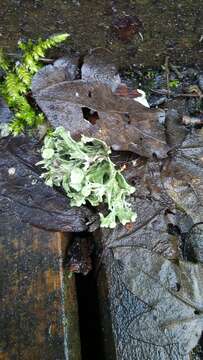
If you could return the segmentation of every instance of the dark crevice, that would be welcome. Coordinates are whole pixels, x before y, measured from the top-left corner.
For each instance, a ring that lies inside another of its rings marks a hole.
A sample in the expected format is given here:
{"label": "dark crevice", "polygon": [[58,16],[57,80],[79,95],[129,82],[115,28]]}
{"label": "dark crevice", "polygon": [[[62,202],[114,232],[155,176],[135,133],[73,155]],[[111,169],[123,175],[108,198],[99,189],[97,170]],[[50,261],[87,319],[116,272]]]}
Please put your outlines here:
{"label": "dark crevice", "polygon": [[203,331],[202,333],[198,343],[194,349],[192,351],[192,355],[193,355],[192,359],[196,359],[198,360],[203,359]]}
{"label": "dark crevice", "polygon": [[84,63],[84,57],[82,56],[80,56],[78,60],[78,67],[77,71],[76,80],[82,79],[82,67]]}
{"label": "dark crevice", "polygon": [[[104,352],[103,342],[102,335],[102,327],[99,306],[98,290],[97,285],[97,280],[94,274],[94,268],[87,275],[77,274],[75,275],[76,281],[76,287],[78,307],[79,323],[80,336],[81,348],[82,360],[105,360],[106,358]],[[77,243],[79,238],[84,239],[85,235],[89,240],[89,234],[82,233],[73,235],[72,242],[75,240]],[[83,261],[81,258],[81,262],[87,263],[87,259],[83,257]],[[94,256],[91,255],[92,261]],[[91,239],[93,244],[94,239]],[[78,257],[78,254],[75,255]]]}
{"label": "dark crevice", "polygon": [[81,346],[82,360],[105,360],[104,353],[102,343],[102,334],[100,321],[98,301],[97,292],[97,285],[95,279],[93,275],[93,270],[87,275],[76,275],[76,281],[79,315],[80,336],[81,342]]}
{"label": "dark crevice", "polygon": [[104,350],[102,344],[102,330],[100,318],[99,313],[99,308],[97,292],[97,286],[96,281],[94,277],[93,270],[87,275],[82,275],[80,274],[76,275],[76,282],[77,294],[79,313],[79,318],[80,334],[81,346],[82,360],[105,360]]}

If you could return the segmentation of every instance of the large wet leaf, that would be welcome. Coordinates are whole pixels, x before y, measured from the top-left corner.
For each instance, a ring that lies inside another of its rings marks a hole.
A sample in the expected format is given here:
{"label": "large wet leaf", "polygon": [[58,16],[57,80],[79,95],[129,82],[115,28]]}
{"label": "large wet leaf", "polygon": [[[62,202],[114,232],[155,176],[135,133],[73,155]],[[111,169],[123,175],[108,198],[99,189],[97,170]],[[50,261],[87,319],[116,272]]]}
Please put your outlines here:
{"label": "large wet leaf", "polygon": [[202,314],[203,304],[203,295],[202,291],[203,287],[203,266],[182,261],[177,264],[149,250],[135,245],[134,249],[130,247],[114,249],[113,254],[109,254],[106,260],[108,274],[110,297],[111,314],[113,323],[113,328],[117,351],[117,356],[123,360],[130,359],[174,360],[176,359],[183,360],[189,359],[189,353],[195,346],[200,338],[203,327],[203,318]]}
{"label": "large wet leaf", "polygon": [[[177,178],[180,167],[172,168],[171,163],[166,160],[165,165],[166,170],[162,170],[163,166],[162,161],[151,161],[138,158],[125,162],[125,174],[127,179],[133,183],[137,190],[135,195],[131,199],[134,209],[137,213],[137,221],[124,227],[118,226],[113,230],[102,230],[101,239],[105,250],[103,259],[105,272],[108,280],[109,299],[117,357],[123,360],[129,359],[176,360],[174,359],[188,360],[192,349],[197,345],[203,329],[203,269],[202,265],[194,262],[202,262],[202,229],[201,224],[195,226],[194,222],[203,215],[199,207],[198,214],[190,212],[191,196],[180,198],[182,187],[171,188],[178,196],[173,198],[165,185],[169,175]],[[187,151],[186,144],[190,146],[190,161],[197,166],[199,157],[194,158],[194,154],[198,153],[197,148],[193,148],[191,144],[191,134],[183,143],[182,148],[175,153],[174,162],[178,155],[183,156],[182,152]],[[185,170],[190,171],[190,182],[195,175],[200,176],[201,168],[192,173],[188,163]],[[185,174],[180,181],[188,180]],[[184,199],[185,209],[180,207]],[[196,133],[196,141],[200,140]]]}
{"label": "large wet leaf", "polygon": [[203,149],[203,131],[202,130],[194,130],[186,137],[181,146],[165,164],[162,173],[163,184],[167,194],[174,200],[178,207],[183,209],[193,219],[194,223],[203,221]]}
{"label": "large wet leaf", "polygon": [[182,218],[182,214],[175,209],[174,204],[170,197],[164,193],[162,184],[160,180],[160,166],[159,162],[148,162],[141,160],[137,160],[135,167],[131,164],[127,163],[127,170],[125,171],[125,175],[128,180],[135,185],[136,190],[135,194],[131,197],[131,202],[133,210],[137,212],[137,217],[136,222],[126,225],[125,227],[117,226],[113,233],[103,231],[103,245],[110,248],[130,246],[140,246],[144,247],[171,258],[177,258],[180,253],[179,249],[180,245],[180,233],[169,230],[178,225],[179,218]]}
{"label": "large wet leaf", "polygon": [[11,139],[7,138],[0,141],[0,209],[6,201],[6,211],[9,213],[16,213],[19,217],[23,221],[42,228],[49,230],[69,232],[74,231],[84,231],[88,229],[90,224],[95,220],[94,214],[88,209],[84,207],[77,208],[69,206],[69,202],[66,196],[45,185],[35,165],[39,159],[38,146],[34,141],[24,137]]}
{"label": "large wet leaf", "polygon": [[[103,140],[115,150],[129,150],[143,156],[151,157],[155,154],[158,158],[163,158],[167,156],[168,147],[166,143],[164,126],[160,122],[164,116],[163,110],[151,110],[146,108],[132,99],[121,97],[112,92],[113,79],[111,85],[109,78],[103,78],[97,68],[92,67],[91,58],[82,66],[83,80],[65,81],[59,76],[58,83],[52,84],[52,78],[58,78],[52,73],[59,70],[53,67],[49,70],[45,69],[36,75],[33,81],[32,91],[37,103],[46,115],[49,121],[54,127],[61,126],[70,131],[73,137],[78,138],[82,133],[88,136],[96,137]],[[114,80],[115,69],[110,74]],[[41,85],[36,86],[37,83]]]}
{"label": "large wet leaf", "polygon": [[[173,360],[177,359],[184,360],[189,359],[189,354],[199,341],[203,327],[203,265],[197,264],[183,260],[182,236],[185,230],[191,227],[191,218],[174,208],[174,204],[167,200],[161,201],[152,197],[146,189],[134,202],[138,216],[136,223],[124,228],[119,226],[113,231],[102,231],[102,242],[105,249],[103,261],[108,282],[109,300],[113,327],[114,339],[117,351],[117,357],[123,360],[132,359]],[[192,234],[188,241],[190,248],[196,255],[196,261],[201,259],[202,249],[199,232],[197,237]]]}

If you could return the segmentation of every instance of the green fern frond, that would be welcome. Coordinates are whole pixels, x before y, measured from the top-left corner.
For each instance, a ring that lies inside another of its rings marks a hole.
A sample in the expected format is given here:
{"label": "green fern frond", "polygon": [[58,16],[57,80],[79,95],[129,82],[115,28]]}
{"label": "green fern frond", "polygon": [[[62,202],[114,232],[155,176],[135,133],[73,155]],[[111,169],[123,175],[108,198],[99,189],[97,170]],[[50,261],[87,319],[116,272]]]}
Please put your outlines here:
{"label": "green fern frond", "polygon": [[61,34],[57,35],[54,35],[45,40],[39,39],[35,42],[29,39],[27,42],[19,41],[18,46],[23,54],[21,62],[19,62],[11,66],[6,59],[2,50],[0,50],[0,67],[6,74],[4,81],[0,85],[0,94],[4,97],[14,114],[12,121],[9,128],[13,135],[17,135],[24,131],[26,127],[35,127],[43,123],[45,118],[43,113],[39,113],[37,109],[33,109],[26,97],[30,89],[32,78],[33,76],[42,66],[40,59],[44,57],[46,50],[56,46],[68,38],[69,34]]}
{"label": "green fern frond", "polygon": [[22,80],[25,85],[30,88],[32,77],[30,73],[26,68],[25,65],[16,65],[16,68],[15,69],[16,73],[20,80]]}
{"label": "green fern frond", "polygon": [[43,52],[58,45],[66,40],[69,36],[69,34],[66,33],[62,34],[54,35],[45,40],[39,39],[36,45],[34,45],[33,50],[33,54],[35,53],[39,54],[41,50]]}
{"label": "green fern frond", "polygon": [[34,57],[32,53],[29,53],[24,56],[24,60],[23,61],[26,68],[31,74],[35,74],[40,68],[41,67],[37,62]]}
{"label": "green fern frond", "polygon": [[27,99],[23,96],[22,96],[18,98],[17,99],[17,106],[20,111],[25,113],[31,111],[32,109],[32,108]]}
{"label": "green fern frond", "polygon": [[45,55],[45,50],[47,49],[43,49],[43,44],[38,43],[40,44],[34,46],[33,51],[33,56],[35,60],[35,61],[39,61],[39,59],[44,57]]}
{"label": "green fern frond", "polygon": [[28,109],[28,105],[30,108],[30,106],[25,96],[18,94],[15,95],[15,97],[10,97],[7,93],[6,95],[8,96],[4,96],[6,101],[7,101],[9,107],[15,112],[21,111],[25,111]]}
{"label": "green fern frond", "polygon": [[12,120],[11,124],[10,122],[9,131],[15,136],[16,136],[20,134],[24,131],[25,127],[25,125],[22,121],[21,119],[18,119],[14,117]]}
{"label": "green fern frond", "polygon": [[2,49],[0,49],[0,69],[1,69],[6,72],[9,70],[9,62],[6,57]]}
{"label": "green fern frond", "polygon": [[25,42],[21,40],[18,41],[18,47],[21,51],[22,50],[23,53],[28,53],[32,51],[33,47],[33,40],[31,39],[29,39]]}
{"label": "green fern frond", "polygon": [[25,84],[21,81],[20,80],[16,74],[11,72],[7,74],[5,81],[5,87],[7,92],[9,96],[15,98],[16,96],[17,98],[19,94],[26,94],[27,90],[27,88]]}
{"label": "green fern frond", "polygon": [[34,42],[29,42],[28,44],[21,42],[18,43],[19,48],[23,51],[24,55],[24,63],[27,69],[33,73],[33,74],[38,71],[40,66],[39,67],[38,61],[45,56],[45,52],[49,49],[54,47],[65,41],[69,36],[69,34],[65,33],[66,34],[62,34],[54,35],[44,40],[40,38],[35,45]]}
{"label": "green fern frond", "polygon": [[58,34],[50,36],[47,40],[51,42],[51,47],[54,46],[55,46],[65,41],[70,35],[68,33],[64,33],[62,34]]}
{"label": "green fern frond", "polygon": [[36,117],[36,125],[40,125],[45,121],[45,117],[43,113],[39,113]]}

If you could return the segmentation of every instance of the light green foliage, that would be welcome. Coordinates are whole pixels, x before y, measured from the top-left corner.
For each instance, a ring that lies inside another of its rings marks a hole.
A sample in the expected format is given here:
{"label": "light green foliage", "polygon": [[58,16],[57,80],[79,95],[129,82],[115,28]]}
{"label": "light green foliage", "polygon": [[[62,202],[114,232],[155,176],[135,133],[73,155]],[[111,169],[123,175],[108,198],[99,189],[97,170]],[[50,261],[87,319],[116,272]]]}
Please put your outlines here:
{"label": "light green foliage", "polygon": [[145,76],[147,79],[154,79],[156,76],[156,72],[154,71],[151,70],[147,71],[147,72]]}
{"label": "light green foliage", "polygon": [[0,49],[0,68],[4,71],[8,71],[9,67],[9,63],[6,58],[2,49]]}
{"label": "light green foliage", "polygon": [[59,127],[50,135],[45,137],[44,144],[42,151],[42,158],[44,159],[37,164],[42,166],[46,171],[42,176],[45,180],[46,184],[50,186],[62,186],[66,193],[71,200],[71,206],[80,206],[88,201],[93,206],[97,206],[103,202],[107,203],[110,213],[106,216],[100,214],[102,228],[103,227],[115,228],[117,219],[123,224],[136,220],[136,214],[131,210],[125,198],[136,190],[127,183],[120,171],[116,169],[109,157],[110,149],[103,141],[93,138],[88,138],[83,135],[79,142],[74,141],[68,131],[67,133],[63,127]]}
{"label": "light green foliage", "polygon": [[169,82],[169,86],[171,89],[175,89],[180,85],[180,81],[177,79],[173,79],[175,80],[170,80]]}
{"label": "light green foliage", "polygon": [[60,35],[55,35],[45,40],[40,39],[36,42],[29,40],[26,42],[19,41],[18,46],[22,53],[21,61],[15,63],[14,65],[9,63],[1,49],[0,54],[0,67],[5,73],[4,81],[0,85],[0,92],[7,102],[14,114],[10,127],[11,132],[15,135],[19,134],[27,127],[35,127],[44,121],[44,115],[32,107],[27,99],[27,95],[29,92],[33,75],[41,68],[42,64],[40,59],[44,57],[47,50],[57,45],[66,40],[69,35],[67,34],[58,34]]}

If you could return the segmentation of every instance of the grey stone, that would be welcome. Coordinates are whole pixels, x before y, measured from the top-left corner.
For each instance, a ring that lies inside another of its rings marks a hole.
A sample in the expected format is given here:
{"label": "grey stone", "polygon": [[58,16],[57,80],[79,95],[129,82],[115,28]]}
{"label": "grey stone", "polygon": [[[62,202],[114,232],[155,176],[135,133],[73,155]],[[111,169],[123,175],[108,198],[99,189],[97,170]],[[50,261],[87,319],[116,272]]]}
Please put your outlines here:
{"label": "grey stone", "polygon": [[6,103],[2,97],[0,97],[0,123],[7,123],[11,120],[12,116],[12,113]]}
{"label": "grey stone", "polygon": [[200,88],[202,92],[203,90],[203,74],[200,74],[198,81],[199,88]]}
{"label": "grey stone", "polygon": [[95,50],[89,55],[84,58],[84,63],[83,63],[81,71],[82,79],[86,81],[98,81],[111,87],[112,91],[115,91],[117,87],[121,84],[121,80],[116,67],[113,63],[111,54],[109,51],[100,48]]}

